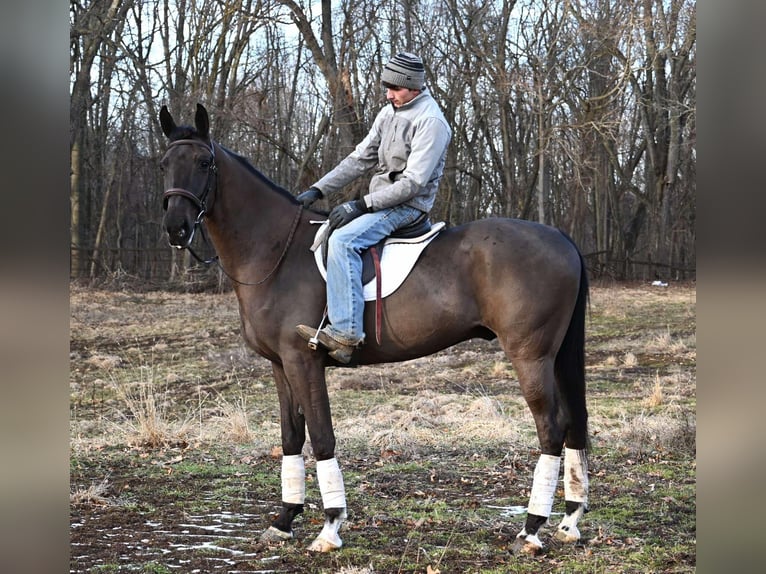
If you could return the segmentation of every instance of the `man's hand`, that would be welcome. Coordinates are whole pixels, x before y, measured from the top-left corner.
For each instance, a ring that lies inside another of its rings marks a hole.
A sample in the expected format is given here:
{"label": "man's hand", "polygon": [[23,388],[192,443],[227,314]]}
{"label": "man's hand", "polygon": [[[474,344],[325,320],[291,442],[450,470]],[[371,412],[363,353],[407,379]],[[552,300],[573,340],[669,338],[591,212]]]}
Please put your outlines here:
{"label": "man's hand", "polygon": [[308,208],[316,201],[322,198],[323,196],[322,192],[318,188],[312,187],[305,191],[300,194],[295,198],[302,204],[304,208]]}
{"label": "man's hand", "polygon": [[359,200],[350,201],[337,206],[329,213],[330,228],[335,229],[339,228],[347,224],[354,219],[367,212],[367,207],[363,200],[359,198]]}

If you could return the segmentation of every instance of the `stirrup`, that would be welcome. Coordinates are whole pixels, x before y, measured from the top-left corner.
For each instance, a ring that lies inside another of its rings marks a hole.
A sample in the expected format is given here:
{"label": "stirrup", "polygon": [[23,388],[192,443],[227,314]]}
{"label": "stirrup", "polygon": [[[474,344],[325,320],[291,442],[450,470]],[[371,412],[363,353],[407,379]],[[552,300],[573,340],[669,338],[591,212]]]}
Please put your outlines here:
{"label": "stirrup", "polygon": [[327,321],[328,317],[328,309],[326,305],[323,312],[323,315],[315,334],[308,339],[308,347],[312,350],[316,351],[320,347],[319,334],[322,329]]}
{"label": "stirrup", "polygon": [[313,350],[317,350],[320,346],[323,350],[327,350],[330,357],[341,363],[346,364],[350,362],[353,353],[354,347],[340,342],[321,329],[315,331],[315,329],[306,325],[298,325],[296,329],[298,333],[304,340],[308,341],[308,346]]}
{"label": "stirrup", "polygon": [[312,350],[317,350],[320,344],[318,337],[321,328],[322,327],[318,328],[315,335],[308,339],[308,347]]}

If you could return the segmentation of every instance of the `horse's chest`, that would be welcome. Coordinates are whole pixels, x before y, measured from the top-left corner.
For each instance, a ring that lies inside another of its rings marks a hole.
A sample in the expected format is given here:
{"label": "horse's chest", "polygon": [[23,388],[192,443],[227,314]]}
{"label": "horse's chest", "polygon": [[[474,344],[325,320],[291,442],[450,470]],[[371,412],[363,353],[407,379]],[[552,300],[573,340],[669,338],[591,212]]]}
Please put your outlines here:
{"label": "horse's chest", "polygon": [[[241,334],[246,344],[254,351],[263,357],[270,358],[276,355],[273,342],[274,337],[273,320],[267,317],[253,317],[252,314],[245,313],[243,308],[240,304]],[[267,327],[271,324],[271,328]]]}

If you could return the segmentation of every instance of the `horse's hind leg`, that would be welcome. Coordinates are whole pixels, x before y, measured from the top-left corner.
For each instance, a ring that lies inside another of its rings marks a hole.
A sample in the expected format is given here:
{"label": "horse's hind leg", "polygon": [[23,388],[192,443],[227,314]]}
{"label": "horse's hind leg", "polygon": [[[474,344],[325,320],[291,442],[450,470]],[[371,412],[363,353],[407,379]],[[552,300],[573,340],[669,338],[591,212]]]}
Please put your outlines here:
{"label": "horse's hind leg", "polygon": [[581,538],[577,523],[587,509],[588,485],[586,448],[566,448],[565,450],[564,465],[564,485],[566,506],[565,515],[558,527],[555,536],[559,540],[570,543],[576,542]]}
{"label": "horse's hind leg", "polygon": [[551,512],[558,480],[565,432],[559,416],[560,412],[552,359],[545,358],[536,360],[515,360],[514,365],[518,375],[522,392],[534,418],[541,449],[541,453],[535,469],[525,525],[517,536],[512,548],[513,553],[525,553],[535,555],[542,551],[543,545],[538,535],[540,529],[547,521]]}

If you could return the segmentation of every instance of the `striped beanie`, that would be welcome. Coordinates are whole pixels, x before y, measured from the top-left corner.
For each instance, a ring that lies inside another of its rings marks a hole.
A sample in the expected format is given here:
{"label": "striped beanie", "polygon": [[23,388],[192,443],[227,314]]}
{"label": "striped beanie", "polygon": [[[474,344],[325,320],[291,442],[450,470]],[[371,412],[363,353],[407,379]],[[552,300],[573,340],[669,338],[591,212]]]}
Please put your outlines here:
{"label": "striped beanie", "polygon": [[381,81],[384,85],[391,86],[397,86],[417,90],[422,90],[424,86],[425,74],[423,63],[420,57],[414,54],[407,52],[402,52],[393,57],[390,62],[386,64],[381,75]]}

